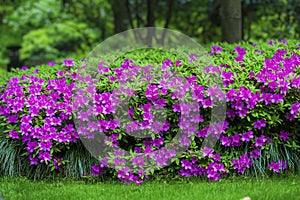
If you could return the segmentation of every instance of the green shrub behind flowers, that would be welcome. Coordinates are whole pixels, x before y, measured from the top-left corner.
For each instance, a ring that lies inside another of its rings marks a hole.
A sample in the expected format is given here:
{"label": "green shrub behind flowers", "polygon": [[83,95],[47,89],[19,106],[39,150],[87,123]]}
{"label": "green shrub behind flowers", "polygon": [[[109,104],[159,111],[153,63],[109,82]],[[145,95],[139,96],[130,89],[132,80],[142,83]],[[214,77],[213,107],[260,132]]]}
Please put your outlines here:
{"label": "green shrub behind flowers", "polygon": [[[300,47],[297,41],[271,41],[267,43],[255,44],[243,43],[230,45],[224,43],[212,45],[207,54],[215,63],[204,68],[207,74],[216,74],[222,78],[222,92],[217,88],[206,85],[202,78],[191,66],[192,61],[197,55],[191,55],[191,63],[181,60],[179,55],[155,50],[144,50],[129,53],[118,60],[109,68],[100,63],[98,64],[99,81],[95,88],[87,84],[85,89],[95,92],[95,105],[99,108],[95,127],[100,127],[105,137],[105,143],[111,147],[120,147],[130,152],[131,165],[140,170],[137,174],[122,166],[127,161],[119,151],[112,152],[98,163],[84,148],[78,135],[85,132],[76,128],[74,123],[73,94],[79,75],[78,70],[84,61],[64,60],[62,64],[53,64],[12,72],[7,79],[1,80],[0,96],[1,102],[0,113],[1,133],[0,170],[7,174],[13,170],[8,167],[8,159],[17,166],[16,160],[36,172],[60,175],[65,176],[91,175],[117,177],[122,181],[140,183],[151,174],[169,173],[175,176],[203,176],[211,180],[218,180],[223,177],[234,174],[257,173],[263,174],[272,172],[281,173],[286,169],[299,172],[299,126]],[[121,85],[117,81],[128,78],[130,70],[151,68],[152,62],[161,63],[163,67],[177,71],[187,79],[192,88],[194,101],[199,103],[201,116],[195,119],[196,129],[191,131],[186,138],[179,138],[179,144],[188,143],[188,149],[179,157],[173,152],[164,152],[164,157],[155,161],[163,163],[171,159],[172,164],[158,171],[154,171],[144,166],[145,160],[138,155],[139,153],[150,154],[153,150],[163,149],[165,145],[169,144],[180,128],[184,130],[188,129],[180,120],[184,105],[177,101],[175,95],[159,86],[159,81],[144,85],[143,90],[133,91],[128,112],[134,123],[125,127],[129,131],[139,127],[160,127],[158,134],[153,128],[150,138],[136,138],[127,134],[124,130],[119,120],[113,118],[115,100],[113,90]],[[202,143],[208,135],[211,111],[214,106],[211,99],[216,97],[216,89],[220,92],[218,98],[226,100],[226,120],[222,121],[221,134],[216,145],[212,148],[201,149]],[[156,124],[150,110],[156,106],[166,108],[167,121],[163,124]],[[82,121],[84,112],[77,115]],[[24,174],[28,173],[20,168],[19,173]],[[8,155],[4,151],[18,153]],[[116,170],[108,167],[115,164]],[[90,77],[86,76],[86,84]]]}

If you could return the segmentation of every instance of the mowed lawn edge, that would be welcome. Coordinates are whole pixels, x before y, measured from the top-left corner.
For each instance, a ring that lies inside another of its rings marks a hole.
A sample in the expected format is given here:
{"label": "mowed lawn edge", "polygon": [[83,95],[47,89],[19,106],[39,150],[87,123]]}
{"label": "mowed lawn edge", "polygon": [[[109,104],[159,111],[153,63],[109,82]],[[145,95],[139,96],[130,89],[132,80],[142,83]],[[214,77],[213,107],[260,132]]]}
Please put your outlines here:
{"label": "mowed lawn edge", "polygon": [[182,199],[187,200],[191,199],[196,200],[200,199],[207,200],[225,200],[241,199],[248,196],[253,200],[261,199],[262,200],[300,200],[300,175],[290,175],[287,177],[251,178],[247,177],[243,178],[239,177],[228,178],[217,182],[208,182],[204,180],[193,178],[186,181],[148,181],[139,186],[134,184],[125,184],[117,182],[108,182],[86,183],[83,181],[61,180],[45,181],[33,181],[23,177],[19,178],[5,177],[0,178],[0,195],[4,200],[9,199],[98,199],[106,200],[113,199],[128,199],[132,200],[139,199],[152,199],[157,200],[161,199],[165,200]]}

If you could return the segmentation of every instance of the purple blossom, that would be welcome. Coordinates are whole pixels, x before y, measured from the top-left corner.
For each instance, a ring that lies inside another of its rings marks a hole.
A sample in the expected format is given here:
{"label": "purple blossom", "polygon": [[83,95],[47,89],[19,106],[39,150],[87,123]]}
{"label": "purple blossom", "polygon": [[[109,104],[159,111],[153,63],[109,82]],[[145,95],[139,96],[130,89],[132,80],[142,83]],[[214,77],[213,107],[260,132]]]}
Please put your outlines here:
{"label": "purple blossom", "polygon": [[206,126],[206,127],[198,131],[198,137],[201,138],[205,138],[207,136],[208,132],[209,126]]}
{"label": "purple blossom", "polygon": [[39,159],[35,158],[29,156],[30,165],[38,165],[38,160]]}
{"label": "purple blossom", "polygon": [[223,83],[225,87],[228,87],[229,85],[234,83],[234,74],[232,72],[228,72],[224,71],[222,73]]}
{"label": "purple blossom", "polygon": [[185,160],[181,160],[181,166],[186,170],[191,170],[192,168],[192,162],[189,161],[184,159]]}
{"label": "purple blossom", "polygon": [[279,41],[285,45],[287,45],[289,43],[285,40],[281,40]]}
{"label": "purple blossom", "polygon": [[27,66],[23,66],[18,69],[21,71],[25,71],[29,68]]}
{"label": "purple blossom", "polygon": [[269,163],[269,168],[273,170],[274,172],[279,173],[280,171],[280,163],[278,162],[274,162],[270,164]]}
{"label": "purple blossom", "polygon": [[258,147],[264,146],[267,141],[266,137],[263,135],[261,135],[261,136],[257,138],[254,142],[255,142],[255,146]]}
{"label": "purple blossom", "polygon": [[132,164],[135,166],[137,166],[141,168],[145,167],[144,166],[144,157],[140,156],[135,156],[132,160]]}
{"label": "purple blossom", "polygon": [[56,64],[58,64],[56,62],[52,61],[48,61],[48,66],[52,67]]}
{"label": "purple blossom", "polygon": [[230,138],[232,146],[240,146],[241,145],[240,140],[240,135],[238,134],[236,134],[230,137]]}
{"label": "purple blossom", "polygon": [[11,116],[7,116],[7,123],[17,123],[18,117],[18,115],[9,115]]}
{"label": "purple blossom", "polygon": [[63,60],[63,65],[66,66],[71,66],[69,67],[74,66],[74,60],[72,59],[67,59]]}
{"label": "purple blossom", "polygon": [[184,135],[182,135],[179,140],[180,146],[183,146],[181,147],[185,146],[189,146],[191,142],[191,139]]}
{"label": "purple blossom", "polygon": [[211,45],[211,52],[208,54],[213,55],[214,55],[222,53],[222,47],[221,46],[217,46],[213,45],[212,47]]}
{"label": "purple blossom", "polygon": [[173,65],[171,59],[167,59],[166,61],[162,62],[162,71],[166,71],[169,69],[167,68]]}
{"label": "purple blossom", "polygon": [[250,167],[252,163],[252,161],[248,158],[248,154],[241,155],[239,159],[234,158],[232,161],[232,167],[238,170],[238,174],[239,173],[243,174],[246,168],[250,168]]}
{"label": "purple blossom", "polygon": [[285,131],[281,130],[280,133],[279,138],[280,138],[285,141],[289,139],[289,133]]}
{"label": "purple blossom", "polygon": [[58,157],[54,158],[53,163],[55,167],[56,170],[60,170],[61,169],[63,165],[63,161],[62,158],[56,158]]}
{"label": "purple blossom", "polygon": [[213,86],[215,87],[211,87],[207,89],[207,93],[211,100],[213,101],[215,99],[219,99],[217,100],[222,101],[224,99],[225,95],[218,86]]}
{"label": "purple blossom", "polygon": [[205,158],[206,157],[212,158],[213,156],[214,150],[215,149],[211,148],[206,147],[206,148],[202,150],[202,154]]}
{"label": "purple blossom", "polygon": [[242,134],[242,141],[246,141],[249,142],[252,137],[253,139],[253,131],[249,131]]}
{"label": "purple blossom", "polygon": [[181,66],[182,64],[181,60],[176,60],[176,66]]}
{"label": "purple blossom", "polygon": [[45,152],[41,151],[39,153],[39,157],[38,157],[41,161],[42,162],[47,162],[51,160],[51,154],[49,152]]}
{"label": "purple blossom", "polygon": [[239,46],[238,46],[234,48],[234,52],[237,52],[238,54],[238,56],[234,59],[239,62],[243,62],[245,54],[246,54],[246,49],[243,48]]}
{"label": "purple blossom", "polygon": [[271,39],[268,43],[269,45],[273,45],[277,44],[277,42],[272,40]]}
{"label": "purple blossom", "polygon": [[9,137],[13,139],[19,139],[19,132],[15,131],[16,130],[11,130],[9,133]]}
{"label": "purple blossom", "polygon": [[213,180],[216,181],[220,179],[220,174],[219,173],[214,171],[215,170],[210,169],[208,170],[207,171],[207,176],[209,180]]}
{"label": "purple blossom", "polygon": [[98,165],[93,165],[91,168],[91,172],[92,176],[96,176],[100,174],[100,166]]}
{"label": "purple blossom", "polygon": [[300,107],[300,103],[297,101],[290,107],[291,111],[289,112],[293,115],[298,115]]}
{"label": "purple blossom", "polygon": [[220,162],[221,159],[220,154],[215,154],[213,159],[214,159],[215,162]]}
{"label": "purple blossom", "polygon": [[104,74],[110,71],[110,69],[109,68],[104,66],[105,64],[105,62],[99,62],[98,65],[98,71],[100,74]]}
{"label": "purple blossom", "polygon": [[190,58],[189,63],[192,64],[195,59],[196,61],[196,58],[200,57],[196,54],[190,54],[189,57]]}
{"label": "purple blossom", "polygon": [[50,150],[52,146],[52,145],[51,141],[47,140],[43,141],[40,143],[40,150],[46,151],[50,151]]}
{"label": "purple blossom", "polygon": [[251,151],[250,154],[252,158],[257,159],[260,155],[260,151],[262,151],[258,148],[256,148],[256,149]]}
{"label": "purple blossom", "polygon": [[163,145],[164,143],[164,138],[157,138],[152,141],[152,145],[155,147],[159,147]]}
{"label": "purple blossom", "polygon": [[230,146],[231,145],[231,141],[230,141],[229,137],[223,136],[222,134],[221,141],[222,145],[225,146]]}
{"label": "purple blossom", "polygon": [[266,120],[264,119],[260,120],[259,120],[255,122],[254,123],[254,128],[258,129],[259,130],[264,127],[266,127]]}

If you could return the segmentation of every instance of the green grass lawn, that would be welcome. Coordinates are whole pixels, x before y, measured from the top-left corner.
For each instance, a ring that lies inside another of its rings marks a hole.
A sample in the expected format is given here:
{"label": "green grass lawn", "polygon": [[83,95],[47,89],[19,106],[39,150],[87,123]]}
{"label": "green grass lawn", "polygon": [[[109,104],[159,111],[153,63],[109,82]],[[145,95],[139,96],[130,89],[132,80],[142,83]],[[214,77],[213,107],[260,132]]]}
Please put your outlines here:
{"label": "green grass lawn", "polygon": [[0,193],[4,199],[16,199],[20,200],[25,199],[93,199],[113,200],[122,199],[136,200],[134,199],[153,199],[157,200],[164,199],[177,200],[181,199],[188,200],[222,200],[229,199],[227,200],[241,199],[247,196],[251,197],[251,200],[293,200],[300,199],[300,176],[290,176],[283,178],[276,177],[270,178],[230,178],[217,182],[209,182],[202,180],[198,180],[194,178],[183,181],[173,181],[170,183],[162,181],[148,181],[140,186],[135,185],[123,184],[119,182],[110,182],[86,183],[83,181],[59,180],[37,181],[32,181],[25,178],[7,178],[9,177],[0,178]]}

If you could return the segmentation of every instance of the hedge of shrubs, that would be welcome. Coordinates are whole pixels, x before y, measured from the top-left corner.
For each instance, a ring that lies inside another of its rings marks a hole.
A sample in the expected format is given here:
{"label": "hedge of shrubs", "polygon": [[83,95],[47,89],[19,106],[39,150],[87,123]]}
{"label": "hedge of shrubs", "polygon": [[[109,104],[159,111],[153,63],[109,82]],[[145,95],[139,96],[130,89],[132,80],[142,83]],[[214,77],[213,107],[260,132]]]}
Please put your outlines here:
{"label": "hedge of shrubs", "polygon": [[[141,184],[144,179],[154,174],[168,174],[185,177],[196,176],[207,177],[208,180],[217,180],[228,175],[254,173],[258,174],[281,173],[286,170],[299,172],[300,128],[299,118],[300,100],[300,43],[282,40],[256,44],[244,43],[231,45],[223,43],[213,45],[207,54],[215,64],[203,68],[207,74],[216,74],[222,78],[222,87],[205,85],[201,76],[191,67],[192,59],[188,62],[180,59],[180,56],[166,52],[157,54],[156,50],[141,51],[137,53],[130,53],[117,61],[113,66],[105,67],[103,63],[99,63],[98,74],[99,81],[94,87],[90,76],[81,77],[80,70],[85,61],[64,60],[62,64],[51,62],[47,65],[22,69],[9,74],[1,80],[0,93],[0,172],[7,175],[25,175],[35,177],[43,177],[51,175],[80,177],[85,176],[116,177],[125,182]],[[143,85],[142,89],[127,91],[131,98],[128,113],[132,120],[130,124],[122,125],[122,120],[114,119],[113,115],[117,112],[116,106],[119,100],[115,95],[115,89],[120,87],[120,82],[130,78],[136,71],[151,71],[151,62],[146,59],[154,55],[154,61],[160,63],[164,77],[168,77],[168,68],[176,71],[186,78],[192,94],[193,106],[180,101],[180,92],[187,90],[180,86],[176,93],[166,89],[162,80]],[[92,131],[101,132],[108,148],[115,149],[99,162],[86,151],[80,138]],[[201,148],[206,138],[211,136],[211,113],[217,99],[226,102],[226,119],[217,124],[220,135],[214,135],[218,140],[215,145]],[[164,147],[171,143],[180,129],[183,133],[175,144],[187,148],[182,154],[176,156],[176,151]],[[162,124],[154,118],[152,111],[163,107],[166,111],[166,121]],[[148,129],[152,138],[136,138],[127,134],[134,131]],[[91,122],[83,105],[87,105],[92,101],[96,121]],[[144,157],[139,155],[145,155],[159,166],[148,165]],[[78,89],[78,80],[85,80],[84,90]],[[182,117],[194,109],[201,115],[190,115],[186,118]],[[195,125],[193,130],[189,125],[191,122]],[[128,168],[127,164],[134,168],[134,172]],[[118,150],[118,146],[128,153]],[[78,93],[73,99],[75,89]],[[197,58],[196,53],[190,58]],[[75,123],[82,123],[79,127]]]}

